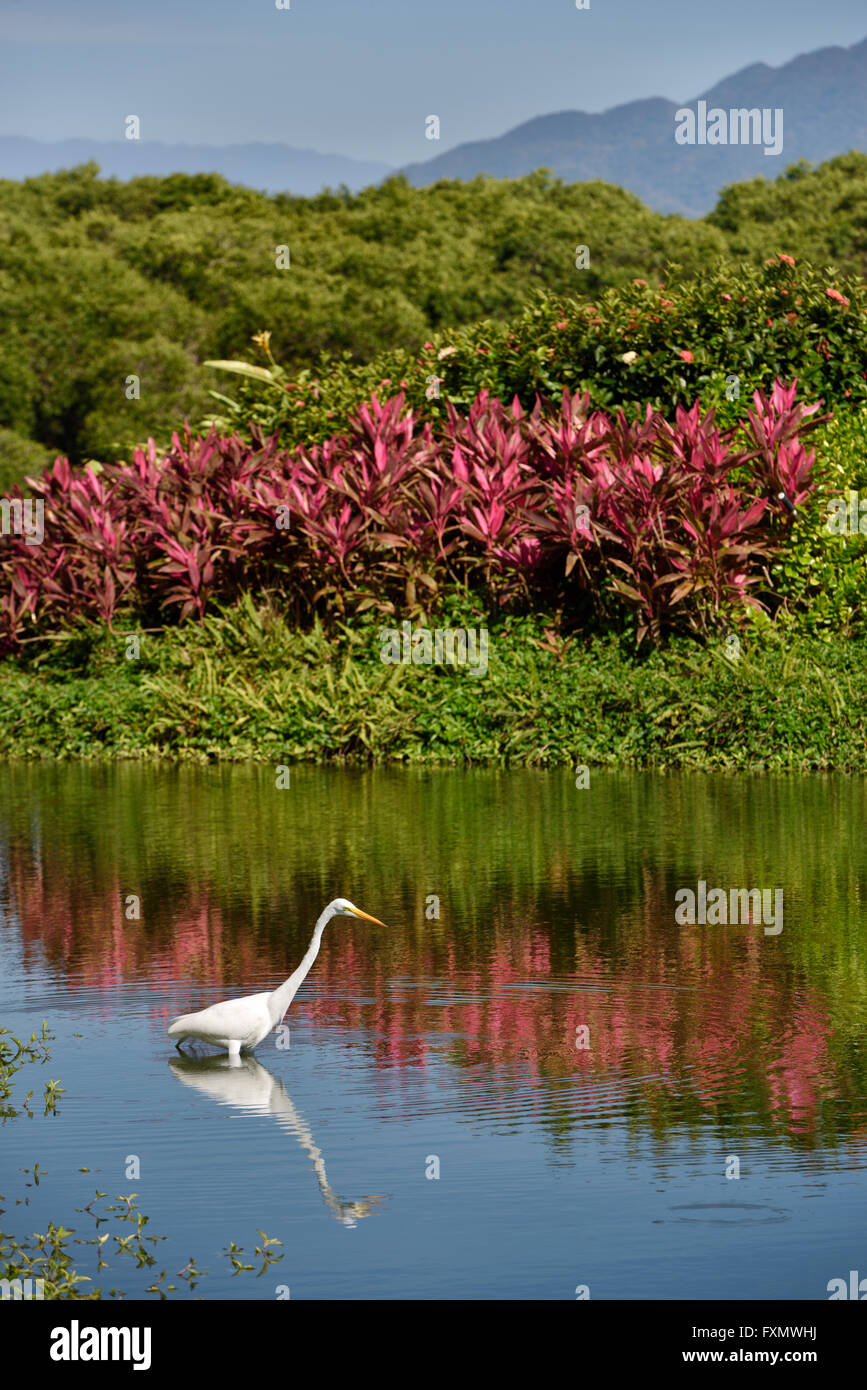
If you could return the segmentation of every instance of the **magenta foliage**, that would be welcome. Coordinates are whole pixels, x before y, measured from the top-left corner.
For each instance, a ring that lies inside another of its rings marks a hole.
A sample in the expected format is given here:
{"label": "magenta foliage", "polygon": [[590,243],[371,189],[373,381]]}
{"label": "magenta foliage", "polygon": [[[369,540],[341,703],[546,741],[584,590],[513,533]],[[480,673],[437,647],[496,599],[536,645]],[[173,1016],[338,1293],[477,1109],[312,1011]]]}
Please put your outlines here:
{"label": "magenta foliage", "polygon": [[212,599],[230,600],[243,591],[280,591],[297,619],[319,609],[416,611],[448,581],[467,581],[497,603],[528,599],[558,603],[583,595],[600,613],[621,602],[636,611],[639,637],[680,625],[706,632],[722,611],[759,601],[749,591],[767,577],[767,559],[782,544],[791,514],[810,495],[813,458],[799,438],[817,424],[817,406],[796,402],[796,386],[776,383],[769,398],[757,391],[745,425],[748,448],[695,405],[668,421],[648,407],[642,419],[590,411],[589,397],[564,394],[559,408],[538,400],[531,413],[481,393],[464,415],[452,406],[439,436],[406,407],[403,395],[361,406],[344,434],[290,453],[260,438],[253,447],[236,437],[177,435],[162,456],[151,441],[128,462],[75,470],[62,457],[30,487],[45,508],[42,544],[11,534],[0,539],[0,644],[13,649],[29,631],[53,631],[82,619],[113,622],[120,608],[161,623],[202,617]]}
{"label": "magenta foliage", "polygon": [[748,456],[756,475],[776,499],[782,492],[795,507],[805,500],[809,491],[808,480],[814,457],[805,450],[798,437],[806,431],[804,421],[818,411],[820,404],[796,403],[796,381],[785,387],[776,381],[769,400],[760,390],[755,392],[753,398],[755,409],[747,412],[748,425],[756,445],[755,451]]}

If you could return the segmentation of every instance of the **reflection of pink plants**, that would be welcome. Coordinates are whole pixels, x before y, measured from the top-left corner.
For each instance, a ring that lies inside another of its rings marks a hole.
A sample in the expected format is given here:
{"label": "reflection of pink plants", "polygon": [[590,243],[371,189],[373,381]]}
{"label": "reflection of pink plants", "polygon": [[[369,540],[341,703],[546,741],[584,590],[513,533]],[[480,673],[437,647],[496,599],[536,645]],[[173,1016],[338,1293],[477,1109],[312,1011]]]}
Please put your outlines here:
{"label": "reflection of pink plants", "polygon": [[[378,1067],[403,1071],[447,1058],[476,1067],[487,1094],[516,1072],[534,1079],[577,1082],[581,1090],[564,1092],[570,1108],[598,1109],[640,1084],[650,1099],[685,1088],[708,1114],[731,1107],[739,1084],[754,1087],[778,1128],[805,1139],[816,1133],[824,1100],[847,1095],[851,1080],[833,1059],[831,1023],[821,994],[801,989],[793,1010],[791,980],[770,978],[758,937],[746,935],[735,945],[696,931],[669,936],[670,919],[648,879],[645,912],[619,958],[613,958],[587,937],[576,943],[573,956],[558,966],[551,935],[518,910],[499,919],[491,942],[458,938],[438,943],[392,936],[377,954],[368,938],[349,934],[325,940],[310,983],[293,1005],[293,1013],[338,1036],[365,1029]],[[115,876],[88,883],[60,860],[35,858],[20,842],[11,842],[7,886],[10,910],[20,923],[25,966],[44,964],[64,974],[69,990],[83,989],[106,1000],[129,982],[169,995],[162,1011],[152,1011],[160,1025],[188,1000],[191,981],[207,1004],[244,980],[268,988],[292,967],[291,946],[282,963],[260,929],[232,924],[210,886],[189,887],[165,907],[134,921],[124,917],[124,887]],[[575,1047],[576,1027],[589,1026],[590,1049]],[[416,982],[405,990],[395,980]]]}
{"label": "reflection of pink plants", "polygon": [[766,576],[768,558],[783,542],[792,513],[809,495],[814,454],[805,450],[799,436],[815,426],[818,407],[795,402],[796,387],[776,384],[770,398],[756,391],[743,438],[716,428],[712,412],[677,409],[673,424],[648,408],[642,420],[590,411],[589,398],[564,394],[559,409],[539,401],[530,413],[481,393],[463,415],[451,405],[440,435],[405,407],[403,394],[361,406],[344,434],[288,454],[270,441],[251,448],[238,438],[174,436],[171,451],[159,457],[152,441],[127,463],[74,471],[63,457],[30,486],[45,501],[45,539],[38,547],[10,535],[0,552],[0,650],[13,650],[30,631],[49,632],[83,619],[112,622],[122,608],[161,623],[203,617],[210,601],[279,588],[300,620],[326,607],[342,613],[376,607],[383,611],[429,603],[445,581],[467,580],[492,602],[506,603],[519,596],[548,603],[582,589],[598,607],[623,602],[637,613],[639,637],[679,625],[706,632],[722,609],[758,602],[750,590]]}

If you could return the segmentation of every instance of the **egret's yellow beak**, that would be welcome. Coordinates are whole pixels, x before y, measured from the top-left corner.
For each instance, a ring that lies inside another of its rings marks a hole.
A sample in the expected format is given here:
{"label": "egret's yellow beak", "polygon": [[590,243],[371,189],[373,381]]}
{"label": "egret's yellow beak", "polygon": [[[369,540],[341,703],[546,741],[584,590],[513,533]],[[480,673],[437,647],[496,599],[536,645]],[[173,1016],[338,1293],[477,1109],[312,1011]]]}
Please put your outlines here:
{"label": "egret's yellow beak", "polygon": [[386,924],[357,908],[353,907],[352,911],[355,916],[379,926],[386,928]]}

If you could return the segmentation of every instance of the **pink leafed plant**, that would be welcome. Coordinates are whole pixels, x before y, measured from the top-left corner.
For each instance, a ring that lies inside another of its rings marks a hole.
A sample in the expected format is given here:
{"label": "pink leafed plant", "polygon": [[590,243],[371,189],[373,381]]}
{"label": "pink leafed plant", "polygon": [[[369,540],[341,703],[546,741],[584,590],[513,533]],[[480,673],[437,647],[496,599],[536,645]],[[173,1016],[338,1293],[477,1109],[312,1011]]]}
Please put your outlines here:
{"label": "pink leafed plant", "polygon": [[819,423],[818,405],[796,401],[796,385],[776,382],[769,397],[757,390],[741,433],[721,430],[697,403],[668,421],[648,407],[638,419],[592,410],[588,396],[564,393],[558,406],[538,398],[530,413],[481,392],[464,414],[451,405],[438,435],[406,405],[403,393],[362,405],[342,433],[309,448],[281,451],[274,440],[176,434],[163,454],[151,441],[128,462],[75,469],[62,457],[28,486],[44,507],[44,537],[39,545],[18,534],[0,536],[0,650],[14,650],[29,635],[56,632],[83,620],[112,624],[120,611],[160,624],[202,619],[212,601],[230,602],[244,592],[278,594],[299,623],[319,612],[421,612],[451,583],[467,582],[494,604],[591,605],[601,617],[624,604],[636,614],[638,639],[679,628],[707,633],[720,617],[759,603],[771,556],[783,545],[792,514],[811,494],[814,457],[801,438]]}

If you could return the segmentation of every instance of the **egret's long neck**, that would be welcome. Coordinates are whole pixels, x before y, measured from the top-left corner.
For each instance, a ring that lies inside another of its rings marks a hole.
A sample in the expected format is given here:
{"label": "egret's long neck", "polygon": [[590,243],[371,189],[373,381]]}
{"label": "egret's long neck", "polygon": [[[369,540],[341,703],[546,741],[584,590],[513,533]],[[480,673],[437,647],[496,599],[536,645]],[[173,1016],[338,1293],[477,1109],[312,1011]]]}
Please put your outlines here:
{"label": "egret's long neck", "polygon": [[281,1021],[297,991],[309,972],[318,954],[324,929],[334,914],[329,905],[318,919],[308,949],[296,970],[275,990],[269,995],[269,1010],[274,1026]]}

